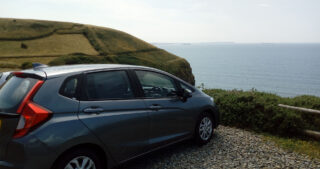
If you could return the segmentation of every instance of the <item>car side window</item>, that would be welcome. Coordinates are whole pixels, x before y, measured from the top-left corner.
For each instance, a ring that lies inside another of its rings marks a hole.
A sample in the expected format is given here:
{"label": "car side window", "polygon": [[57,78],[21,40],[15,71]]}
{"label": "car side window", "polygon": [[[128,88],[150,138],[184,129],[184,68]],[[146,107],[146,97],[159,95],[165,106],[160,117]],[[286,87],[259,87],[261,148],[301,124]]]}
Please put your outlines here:
{"label": "car side window", "polygon": [[74,99],[77,98],[77,91],[79,83],[79,76],[74,76],[67,78],[63,84],[61,88],[59,93],[64,96],[70,98]]}
{"label": "car side window", "polygon": [[144,91],[144,96],[150,98],[160,98],[173,96],[175,91],[177,91],[174,80],[168,76],[157,73],[146,71],[136,71],[136,73],[142,87],[143,93]]}
{"label": "car side window", "polygon": [[108,72],[103,72],[91,73],[87,74],[85,80],[85,92],[87,96],[88,100],[98,100],[119,99],[127,99],[134,98],[134,95],[126,72],[124,71],[106,71]]}

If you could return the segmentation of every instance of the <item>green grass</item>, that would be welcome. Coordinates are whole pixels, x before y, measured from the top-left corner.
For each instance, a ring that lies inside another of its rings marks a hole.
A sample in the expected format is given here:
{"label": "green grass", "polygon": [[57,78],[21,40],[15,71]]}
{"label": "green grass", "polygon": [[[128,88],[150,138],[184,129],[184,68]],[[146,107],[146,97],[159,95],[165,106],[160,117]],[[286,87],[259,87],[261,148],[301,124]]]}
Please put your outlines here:
{"label": "green grass", "polygon": [[[82,53],[90,55],[98,55],[98,52],[94,49],[86,38],[86,37],[81,34],[64,34],[62,35],[58,34],[54,34],[43,38],[30,40],[18,41],[0,41],[0,57],[21,56],[32,56],[55,55],[64,55],[74,53]],[[20,47],[24,43],[25,48]]]}
{"label": "green grass", "polygon": [[308,155],[309,157],[314,158],[320,159],[320,143],[319,141],[309,140],[303,140],[295,138],[286,138],[275,136],[265,134],[263,138],[264,138],[265,141],[271,141],[276,143],[276,145],[280,147],[289,151],[295,152]]}
{"label": "green grass", "polygon": [[11,19],[0,19],[0,40],[27,40],[44,37],[53,34],[55,30],[60,29],[70,29],[72,28],[74,24],[73,23],[59,22],[41,21],[37,20],[33,20]]}
{"label": "green grass", "polygon": [[97,27],[89,26],[88,29],[94,34],[95,38],[96,39],[99,46],[104,53],[111,54],[119,53],[124,52],[133,52],[141,50],[152,49],[157,49],[156,47],[146,42],[132,36],[124,32],[108,28]]}
{"label": "green grass", "polygon": [[[57,58],[58,57],[24,57],[14,58],[16,57],[10,58],[1,58],[0,56],[0,72],[2,72],[14,70],[18,70],[22,69],[22,65],[28,62],[31,63],[35,63],[35,62],[39,63],[48,64],[53,60]],[[13,64],[16,66],[11,66],[11,64]]]}
{"label": "green grass", "polygon": [[[173,74],[194,85],[194,77],[189,64],[186,60],[156,47],[127,33],[117,30],[108,28],[72,23],[32,20],[10,19],[0,19],[0,62],[3,63],[1,69],[13,67],[11,63],[14,63],[15,67],[24,67],[22,64],[26,65],[25,62],[33,62],[48,63],[52,65],[69,64],[94,63],[114,63],[140,65],[155,67]],[[26,56],[34,58],[32,59],[21,59]],[[9,57],[13,57],[13,62]],[[55,58],[48,56],[57,56]]]}
{"label": "green grass", "polygon": [[20,68],[20,65],[13,62],[9,62],[5,61],[7,62],[0,62],[0,67],[2,68],[6,68],[11,69],[9,68],[16,69]]}

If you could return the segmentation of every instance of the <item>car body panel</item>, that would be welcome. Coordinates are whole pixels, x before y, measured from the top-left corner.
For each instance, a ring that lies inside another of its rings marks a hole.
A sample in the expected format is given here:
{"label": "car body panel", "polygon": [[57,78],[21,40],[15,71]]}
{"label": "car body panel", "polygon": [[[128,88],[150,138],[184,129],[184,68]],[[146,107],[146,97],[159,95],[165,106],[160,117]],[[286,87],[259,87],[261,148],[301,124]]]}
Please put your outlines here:
{"label": "car body panel", "polygon": [[[172,98],[147,99],[143,99],[150,112],[150,135],[149,140],[150,138],[150,146],[153,148],[165,143],[185,137],[192,134],[192,130],[189,126],[193,123],[192,116],[189,111],[185,108],[184,104],[177,96]],[[157,109],[149,108],[155,105],[160,107]]]}
{"label": "car body panel", "polygon": [[[25,136],[17,139],[12,139],[9,135],[14,131],[17,121],[19,115],[15,115],[12,122],[7,126],[4,121],[1,125],[6,125],[11,132],[8,132],[2,137],[8,141],[0,140],[0,149],[6,147],[0,159],[0,168],[21,169],[49,169],[62,154],[74,147],[89,144],[96,145],[105,153],[108,169],[126,161],[179,141],[191,138],[193,136],[195,127],[199,114],[204,111],[211,111],[215,120],[215,128],[219,123],[219,113],[211,98],[199,90],[191,86],[182,80],[168,73],[156,69],[141,66],[121,65],[74,65],[72,66],[45,67],[22,71],[29,74],[35,74],[44,78],[44,83],[33,98],[33,102],[47,109],[52,112],[51,118],[43,124],[33,130]],[[110,70],[127,70],[131,84],[133,87],[135,97],[130,99],[118,100],[109,100],[91,101],[80,98],[70,98],[59,94],[60,88],[67,78],[71,76],[78,75],[82,77],[88,72],[105,71]],[[185,101],[176,96],[165,98],[144,98],[139,89],[139,84],[134,74],[134,70],[146,70],[160,73],[175,79],[176,83],[183,83],[189,86],[193,89],[192,96]],[[96,113],[85,113],[83,110],[89,107],[100,107],[103,111]],[[149,108],[154,105],[160,105],[159,109]]]}
{"label": "car body panel", "polygon": [[[148,131],[147,131],[149,123],[148,113],[142,100],[131,99],[133,100],[123,100],[101,101],[80,101],[80,111],[78,115],[80,120],[104,143],[116,161],[120,162],[131,156],[142,153],[148,144]],[[92,114],[84,113],[83,110],[85,108],[97,106],[97,105],[104,110],[98,114]]]}

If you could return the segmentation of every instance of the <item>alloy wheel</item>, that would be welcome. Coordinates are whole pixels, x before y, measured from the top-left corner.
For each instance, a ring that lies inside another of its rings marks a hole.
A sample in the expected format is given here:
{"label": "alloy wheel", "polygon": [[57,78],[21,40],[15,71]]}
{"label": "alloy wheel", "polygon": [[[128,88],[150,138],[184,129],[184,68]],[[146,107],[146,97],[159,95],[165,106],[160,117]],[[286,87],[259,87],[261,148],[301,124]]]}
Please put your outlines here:
{"label": "alloy wheel", "polygon": [[212,133],[213,132],[211,119],[208,117],[204,117],[201,121],[199,127],[199,134],[201,139],[205,141],[206,141],[211,137]]}
{"label": "alloy wheel", "polygon": [[96,169],[95,163],[94,162],[91,158],[84,156],[81,156],[77,157],[73,159],[66,165],[64,169]]}

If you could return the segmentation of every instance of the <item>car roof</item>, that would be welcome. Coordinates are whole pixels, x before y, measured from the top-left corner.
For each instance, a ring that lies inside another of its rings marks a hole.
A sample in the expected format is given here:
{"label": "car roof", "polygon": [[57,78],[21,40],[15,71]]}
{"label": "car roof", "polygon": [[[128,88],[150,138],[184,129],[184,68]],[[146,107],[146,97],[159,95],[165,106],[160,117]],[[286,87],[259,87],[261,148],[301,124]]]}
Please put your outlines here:
{"label": "car roof", "polygon": [[[32,69],[24,70],[23,72],[32,74],[36,74],[43,77],[45,76],[48,78],[53,76],[57,76],[65,74],[80,72],[84,72],[89,71],[107,69],[127,68],[131,68],[146,69],[159,71],[159,70],[152,68],[148,67],[131,65],[117,64],[80,64],[78,65],[67,65],[59,66],[45,67],[41,67]],[[43,74],[44,72],[45,74],[45,75]]]}

